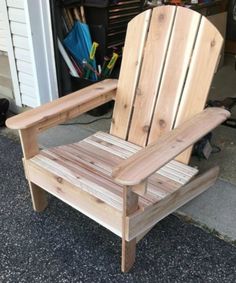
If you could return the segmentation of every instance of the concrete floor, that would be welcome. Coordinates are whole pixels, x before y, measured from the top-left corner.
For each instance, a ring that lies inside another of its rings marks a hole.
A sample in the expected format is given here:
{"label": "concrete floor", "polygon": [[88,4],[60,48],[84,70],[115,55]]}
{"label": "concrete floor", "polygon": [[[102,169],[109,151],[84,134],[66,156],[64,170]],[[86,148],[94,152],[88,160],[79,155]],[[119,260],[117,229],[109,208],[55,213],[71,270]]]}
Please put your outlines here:
{"label": "concrete floor", "polygon": [[[221,151],[210,156],[209,160],[204,160],[204,159],[199,162],[195,157],[191,159],[192,164],[197,165],[200,169],[205,170],[216,165],[220,165],[221,169],[220,178],[231,183],[236,185],[236,176],[235,172],[236,168],[236,129],[231,128],[224,126],[220,126],[214,130],[213,133],[212,143],[217,146],[220,147]],[[236,79],[235,60],[235,56],[225,55],[225,63],[224,67],[219,70],[216,74],[213,81],[209,96],[209,100],[222,100],[227,97],[236,97]],[[232,110],[232,117],[236,117],[236,105]]]}
{"label": "concrete floor", "polygon": [[[199,160],[193,157],[190,163],[198,166],[201,171],[216,165],[220,165],[221,169],[220,177],[215,186],[177,211],[180,214],[191,219],[203,228],[206,227],[212,231],[216,231],[220,236],[230,241],[236,241],[236,225],[235,221],[236,217],[236,176],[235,172],[236,164],[236,141],[235,139],[236,129],[229,128],[224,126],[219,126],[213,133],[213,143],[222,149],[219,153],[212,154],[208,160]],[[95,120],[97,118],[86,114],[70,122],[81,123],[76,125],[61,125],[47,131],[39,137],[39,142],[42,147],[49,147],[78,141],[86,137],[99,130],[105,131],[109,131],[111,112],[102,117],[107,118],[87,125],[82,124]],[[236,82],[235,78],[236,74],[234,67],[235,60],[233,56],[225,56],[225,66],[217,72],[213,81],[209,97],[211,99],[222,99],[226,97],[235,96]],[[8,136],[13,134],[8,130],[4,130]],[[232,113],[236,118],[236,106]]]}

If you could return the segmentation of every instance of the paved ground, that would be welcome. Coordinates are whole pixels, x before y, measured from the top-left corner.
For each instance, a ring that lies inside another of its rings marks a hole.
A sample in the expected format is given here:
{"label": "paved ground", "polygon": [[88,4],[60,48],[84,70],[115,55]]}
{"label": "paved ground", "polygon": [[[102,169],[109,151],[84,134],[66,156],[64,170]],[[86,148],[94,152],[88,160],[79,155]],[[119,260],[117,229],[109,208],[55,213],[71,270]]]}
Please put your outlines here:
{"label": "paved ground", "polygon": [[13,282],[90,282],[189,282],[212,282],[227,283],[236,282],[236,248],[192,225],[183,222],[174,216],[170,216],[161,221],[138,246],[136,265],[129,274],[120,274],[120,240],[111,233],[68,206],[52,197],[46,211],[40,215],[32,211],[26,182],[23,176],[21,161],[21,152],[19,144],[5,137],[0,136],[0,253],[0,283]]}

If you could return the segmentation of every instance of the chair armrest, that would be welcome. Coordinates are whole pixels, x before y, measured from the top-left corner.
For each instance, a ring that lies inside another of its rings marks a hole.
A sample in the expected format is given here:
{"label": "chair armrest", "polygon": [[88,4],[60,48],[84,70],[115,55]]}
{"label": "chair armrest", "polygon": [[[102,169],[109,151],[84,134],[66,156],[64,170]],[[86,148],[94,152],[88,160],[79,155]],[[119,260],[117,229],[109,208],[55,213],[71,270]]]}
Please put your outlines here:
{"label": "chair armrest", "polygon": [[196,115],[191,119],[185,122],[180,126],[160,137],[157,143],[147,146],[129,158],[121,162],[118,166],[113,169],[112,175],[117,183],[124,185],[131,186],[137,185],[143,182],[148,177],[182,152],[217,126],[227,119],[231,115],[228,111],[221,108],[207,108],[207,109]]}
{"label": "chair armrest", "polygon": [[6,122],[7,127],[20,130],[29,128],[37,125],[38,130],[41,131],[73,118],[96,107],[101,105],[113,99],[114,99],[116,91],[117,85],[117,79],[107,79],[65,96],[31,110],[25,112],[8,119]]}

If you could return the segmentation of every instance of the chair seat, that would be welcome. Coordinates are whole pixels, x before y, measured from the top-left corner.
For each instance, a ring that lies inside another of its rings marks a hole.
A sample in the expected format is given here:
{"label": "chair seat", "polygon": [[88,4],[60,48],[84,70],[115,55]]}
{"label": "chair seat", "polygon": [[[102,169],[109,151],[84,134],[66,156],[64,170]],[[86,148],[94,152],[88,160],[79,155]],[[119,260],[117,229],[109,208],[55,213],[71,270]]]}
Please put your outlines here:
{"label": "chair seat", "polygon": [[[112,169],[122,161],[141,149],[141,147],[106,133],[102,132],[98,132],[93,135],[79,142],[67,145],[60,146],[40,151],[40,153],[31,159],[34,164],[43,168],[47,168],[48,171],[60,178],[60,177],[82,190],[87,192],[104,202],[117,209],[122,211],[122,192],[123,188],[119,184],[115,183],[111,175]],[[178,189],[187,183],[198,173],[197,169],[173,160],[159,170],[148,179],[147,193],[143,196],[139,198],[139,207],[144,208],[153,204],[164,198]]]}

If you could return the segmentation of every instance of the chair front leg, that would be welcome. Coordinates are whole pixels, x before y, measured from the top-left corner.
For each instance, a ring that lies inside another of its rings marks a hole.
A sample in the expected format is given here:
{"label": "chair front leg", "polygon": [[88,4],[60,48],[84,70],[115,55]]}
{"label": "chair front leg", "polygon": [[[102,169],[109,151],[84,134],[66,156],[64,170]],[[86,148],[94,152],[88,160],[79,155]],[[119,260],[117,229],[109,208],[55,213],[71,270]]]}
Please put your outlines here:
{"label": "chair front leg", "polygon": [[[38,154],[39,150],[37,140],[37,129],[34,127],[26,129],[22,130],[19,131],[19,132],[24,159],[25,160],[29,159]],[[44,190],[28,180],[29,185],[30,189],[33,207],[34,211],[40,212],[44,210],[47,206],[47,195],[45,191]],[[25,174],[27,179],[27,166],[24,166],[25,170]]]}
{"label": "chair front leg", "polygon": [[126,224],[126,217],[133,213],[134,212],[138,209],[138,196],[137,194],[133,192],[131,187],[125,187],[123,191],[123,223],[122,244],[122,257],[121,268],[122,272],[128,272],[132,267],[135,261],[136,251],[136,239],[134,239],[130,241],[125,241],[126,237],[125,237],[128,228]]}

